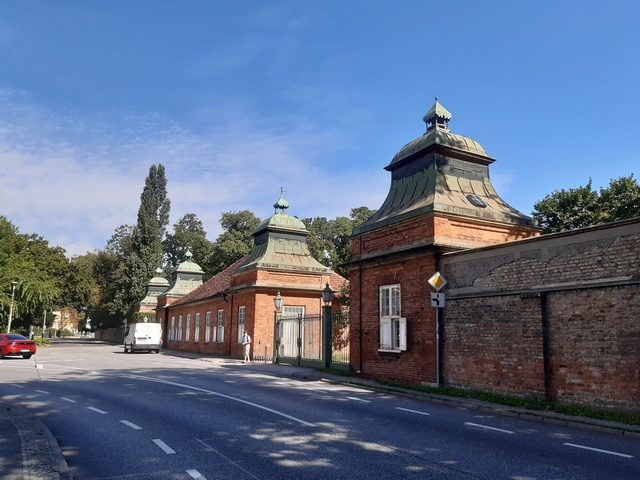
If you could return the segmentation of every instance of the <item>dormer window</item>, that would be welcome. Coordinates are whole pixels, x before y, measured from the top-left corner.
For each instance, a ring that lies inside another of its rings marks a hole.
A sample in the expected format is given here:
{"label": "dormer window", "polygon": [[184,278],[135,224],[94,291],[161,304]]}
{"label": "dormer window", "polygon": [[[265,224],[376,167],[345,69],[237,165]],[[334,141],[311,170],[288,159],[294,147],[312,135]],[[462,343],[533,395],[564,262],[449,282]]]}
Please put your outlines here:
{"label": "dormer window", "polygon": [[470,194],[466,196],[467,200],[473,205],[480,208],[486,208],[487,206],[486,202],[479,196],[475,194]]}

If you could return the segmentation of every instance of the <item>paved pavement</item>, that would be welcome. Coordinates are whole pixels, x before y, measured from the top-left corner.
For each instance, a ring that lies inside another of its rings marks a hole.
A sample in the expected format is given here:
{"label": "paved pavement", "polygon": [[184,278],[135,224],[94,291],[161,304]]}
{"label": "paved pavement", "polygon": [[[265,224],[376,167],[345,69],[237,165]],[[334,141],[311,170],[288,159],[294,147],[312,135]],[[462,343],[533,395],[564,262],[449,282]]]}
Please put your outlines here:
{"label": "paved pavement", "polygon": [[[8,403],[0,399],[0,480],[72,480],[72,476],[55,437],[43,423],[25,409]],[[244,366],[249,369],[295,378],[319,380],[328,382],[345,384],[417,398],[430,402],[445,403],[459,407],[519,417],[534,420],[591,429],[602,429],[624,435],[632,435],[640,438],[640,426],[632,426],[620,423],[565,415],[552,412],[541,412],[499,405],[477,400],[449,397],[436,394],[428,394],[382,385],[372,380],[330,374],[309,368],[261,363],[252,363]],[[234,363],[237,361],[227,358],[209,357],[180,352],[164,351],[163,354],[194,358],[213,363]]]}

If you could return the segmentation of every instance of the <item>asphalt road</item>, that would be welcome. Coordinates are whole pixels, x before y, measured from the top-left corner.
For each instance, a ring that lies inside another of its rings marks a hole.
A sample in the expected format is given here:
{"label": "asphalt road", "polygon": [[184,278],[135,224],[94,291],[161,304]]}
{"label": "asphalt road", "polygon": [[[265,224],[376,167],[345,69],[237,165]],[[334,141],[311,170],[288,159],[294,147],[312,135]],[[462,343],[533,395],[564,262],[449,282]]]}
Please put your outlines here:
{"label": "asphalt road", "polygon": [[125,354],[121,346],[73,341],[40,349],[32,360],[4,359],[0,365],[0,398],[31,410],[54,433],[75,479],[355,479],[504,479],[527,480],[640,479],[640,438],[608,432],[569,427],[476,411],[386,393],[292,376],[293,367],[242,363],[234,359],[186,358],[164,354]]}

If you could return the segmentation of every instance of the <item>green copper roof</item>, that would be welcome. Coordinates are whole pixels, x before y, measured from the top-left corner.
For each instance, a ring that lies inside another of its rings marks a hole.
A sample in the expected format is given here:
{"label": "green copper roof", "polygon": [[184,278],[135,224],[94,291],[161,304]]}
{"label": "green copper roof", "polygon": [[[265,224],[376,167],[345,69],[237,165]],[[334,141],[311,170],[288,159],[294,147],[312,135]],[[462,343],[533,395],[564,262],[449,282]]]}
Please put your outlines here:
{"label": "green copper roof", "polygon": [[302,221],[283,212],[289,205],[281,195],[279,200],[274,205],[275,210],[282,210],[262,222],[253,233],[254,239],[254,246],[247,259],[235,272],[253,268],[262,268],[292,270],[299,272],[329,272],[330,268],[323,265],[313,258],[309,251],[306,241],[310,233]]}
{"label": "green copper roof", "polygon": [[471,138],[456,134],[448,130],[438,129],[432,129],[417,139],[407,144],[398,151],[387,168],[416,153],[424,150],[430,147],[438,145],[449,147],[483,157],[490,162],[494,162],[493,158],[488,156],[484,148],[477,142]]}
{"label": "green copper roof", "polygon": [[434,104],[424,116],[423,119],[426,123],[431,122],[438,118],[448,121],[452,118],[451,114],[448,110],[438,103],[438,98],[436,97]]}
{"label": "green copper roof", "polygon": [[[489,176],[489,165],[495,161],[479,143],[467,137],[452,133],[447,126],[436,122],[424,135],[401,148],[385,169],[392,173],[392,183],[388,194],[383,204],[373,216],[353,230],[353,236],[428,212],[469,217],[489,221],[534,227],[534,220],[505,203],[494,189]],[[451,115],[436,102],[425,117],[425,122],[437,116],[444,120]]]}

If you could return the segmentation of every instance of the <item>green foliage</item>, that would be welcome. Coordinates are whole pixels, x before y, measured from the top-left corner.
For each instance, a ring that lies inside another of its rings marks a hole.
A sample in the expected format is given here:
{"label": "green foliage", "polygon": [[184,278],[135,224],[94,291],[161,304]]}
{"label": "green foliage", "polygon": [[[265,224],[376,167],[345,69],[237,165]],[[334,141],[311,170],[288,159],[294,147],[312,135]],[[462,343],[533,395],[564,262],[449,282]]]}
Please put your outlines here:
{"label": "green foliage", "polygon": [[193,261],[202,267],[211,263],[214,248],[214,244],[206,238],[207,234],[203,227],[202,223],[195,214],[185,214],[174,226],[174,234],[167,234],[163,244],[164,250],[167,261],[167,268],[172,269],[176,267],[183,261],[188,250],[193,254]]}
{"label": "green foliage", "polygon": [[14,293],[12,329],[25,330],[39,317],[44,309],[49,308],[62,300],[62,293],[67,286],[65,280],[71,267],[61,247],[50,247],[47,241],[36,235],[20,234],[18,229],[5,217],[0,217],[0,313],[4,325],[8,324],[8,315],[11,307],[12,281],[17,282]]}
{"label": "green foliage", "polygon": [[244,256],[250,253],[253,246],[253,233],[260,224],[261,220],[253,212],[246,210],[236,212],[234,211],[223,213],[220,222],[224,231],[217,239],[214,245],[211,261],[206,264],[201,266],[210,277],[222,271]]}
{"label": "green foliage", "polygon": [[137,312],[135,313],[134,314],[134,318],[137,324],[138,323],[148,323],[152,322],[155,316],[155,312]]}
{"label": "green foliage", "polygon": [[338,217],[332,220],[328,220],[324,217],[306,218],[301,220],[311,233],[307,241],[310,252],[314,258],[324,265],[328,266],[347,279],[348,271],[340,265],[351,259],[351,242],[350,238],[353,228],[360,224],[376,212],[365,207],[359,207],[351,210],[350,217]]}
{"label": "green foliage", "polygon": [[640,216],[640,187],[632,174],[628,177],[622,177],[616,180],[611,180],[609,187],[601,188],[599,192],[592,189],[592,180],[590,179],[587,185],[567,190],[556,190],[534,205],[533,217],[545,233],[559,232],[584,227]]}
{"label": "green foliage", "polygon": [[170,201],[167,196],[165,172],[163,165],[159,163],[158,167],[151,165],[141,197],[141,202],[138,212],[137,223],[132,232],[132,243],[131,254],[126,260],[126,288],[120,291],[118,300],[126,310],[125,317],[129,317],[133,312],[133,305],[143,297],[147,283],[154,276],[156,269],[164,264],[163,240],[169,220]]}

